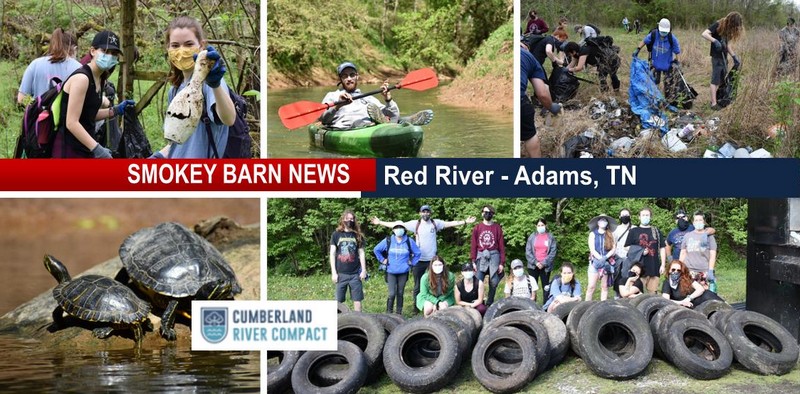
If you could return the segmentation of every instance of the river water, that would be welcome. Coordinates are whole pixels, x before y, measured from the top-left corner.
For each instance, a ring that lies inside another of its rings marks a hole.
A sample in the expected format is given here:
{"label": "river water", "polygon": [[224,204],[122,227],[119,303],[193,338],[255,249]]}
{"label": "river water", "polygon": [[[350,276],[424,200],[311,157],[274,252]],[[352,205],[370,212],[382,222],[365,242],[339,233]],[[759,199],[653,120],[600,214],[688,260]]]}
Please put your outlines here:
{"label": "river water", "polygon": [[118,392],[122,393],[135,392],[147,393],[166,392],[260,392],[260,352],[193,352],[178,349],[173,346],[150,351],[122,350],[83,351],[77,350],[65,351],[44,348],[35,341],[24,340],[0,333],[0,393]]}
{"label": "river water", "polygon": [[[438,88],[420,92],[396,90],[392,91],[392,97],[398,102],[402,117],[424,109],[433,109],[435,116],[433,121],[424,128],[424,140],[418,157],[449,158],[491,158],[495,157],[510,158],[513,154],[513,117],[509,114],[451,106],[438,100]],[[270,89],[268,97],[267,142],[268,156],[274,158],[300,157],[304,158],[343,157],[338,154],[320,150],[310,145],[307,128],[287,129],[283,126],[278,115],[278,109],[283,105],[298,101],[320,101],[328,91],[335,90],[329,87]],[[365,92],[380,88],[376,85],[359,86]]]}

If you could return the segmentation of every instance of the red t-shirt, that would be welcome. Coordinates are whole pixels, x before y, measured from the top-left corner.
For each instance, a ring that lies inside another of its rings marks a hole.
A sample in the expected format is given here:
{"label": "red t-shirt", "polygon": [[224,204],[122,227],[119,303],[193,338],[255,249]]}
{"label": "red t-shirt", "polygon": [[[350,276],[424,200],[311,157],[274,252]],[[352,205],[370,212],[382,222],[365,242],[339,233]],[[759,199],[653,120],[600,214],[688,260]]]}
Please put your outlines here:
{"label": "red t-shirt", "polygon": [[489,226],[481,222],[473,228],[471,246],[471,259],[474,260],[477,258],[477,253],[486,250],[497,250],[500,254],[500,264],[505,264],[505,251],[502,227],[496,223],[491,223]]}

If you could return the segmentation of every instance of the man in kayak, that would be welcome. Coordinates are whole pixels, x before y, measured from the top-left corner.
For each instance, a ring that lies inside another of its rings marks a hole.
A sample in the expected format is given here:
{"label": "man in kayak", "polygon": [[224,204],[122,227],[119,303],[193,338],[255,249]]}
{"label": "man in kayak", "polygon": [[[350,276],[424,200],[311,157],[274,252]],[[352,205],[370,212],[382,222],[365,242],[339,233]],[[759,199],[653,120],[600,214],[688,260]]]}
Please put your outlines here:
{"label": "man in kayak", "polygon": [[386,122],[407,123],[415,125],[426,125],[433,119],[433,112],[429,110],[421,111],[408,117],[401,118],[398,106],[392,98],[388,82],[384,82],[382,86],[383,103],[373,96],[368,96],[353,100],[353,97],[361,93],[358,84],[359,75],[356,66],[350,62],[344,62],[337,67],[340,89],[327,93],[321,102],[326,103],[343,102],[328,109],[320,116],[320,120],[326,128],[344,130],[364,127]]}

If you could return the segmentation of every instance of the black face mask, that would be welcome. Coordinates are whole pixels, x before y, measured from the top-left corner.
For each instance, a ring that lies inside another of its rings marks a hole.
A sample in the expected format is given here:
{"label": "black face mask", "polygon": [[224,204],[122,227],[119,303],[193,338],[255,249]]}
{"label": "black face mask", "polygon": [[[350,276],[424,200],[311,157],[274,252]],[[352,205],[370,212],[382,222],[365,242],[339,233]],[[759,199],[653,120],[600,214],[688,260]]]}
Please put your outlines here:
{"label": "black face mask", "polygon": [[492,219],[494,215],[492,212],[483,212],[483,218],[488,221]]}
{"label": "black face mask", "polygon": [[689,226],[689,222],[686,220],[682,218],[679,218],[677,224],[678,228],[682,231],[685,231],[688,227]]}
{"label": "black face mask", "polygon": [[631,219],[631,217],[629,216],[620,216],[620,221],[622,224],[626,224],[626,225],[630,223]]}
{"label": "black face mask", "polygon": [[629,271],[628,276],[630,278],[636,277],[637,276],[636,272],[632,271]]}
{"label": "black face mask", "polygon": [[345,221],[345,225],[346,224],[348,228],[354,229],[355,227],[355,221]]}
{"label": "black face mask", "polygon": [[429,221],[431,217],[431,214],[429,213],[423,213],[421,217],[423,221]]}

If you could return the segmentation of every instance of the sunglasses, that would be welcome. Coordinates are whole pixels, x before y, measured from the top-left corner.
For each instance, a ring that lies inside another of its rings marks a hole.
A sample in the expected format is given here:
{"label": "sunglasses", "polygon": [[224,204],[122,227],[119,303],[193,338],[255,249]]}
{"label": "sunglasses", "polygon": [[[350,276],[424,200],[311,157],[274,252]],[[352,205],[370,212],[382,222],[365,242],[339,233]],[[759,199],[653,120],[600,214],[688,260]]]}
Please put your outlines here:
{"label": "sunglasses", "polygon": [[679,272],[682,270],[678,269],[670,269],[669,273],[670,272],[671,273],[675,272]]}
{"label": "sunglasses", "polygon": [[358,74],[354,72],[352,72],[348,74],[344,73],[340,75],[340,78],[343,80],[349,78],[354,79],[359,76],[358,75]]}

